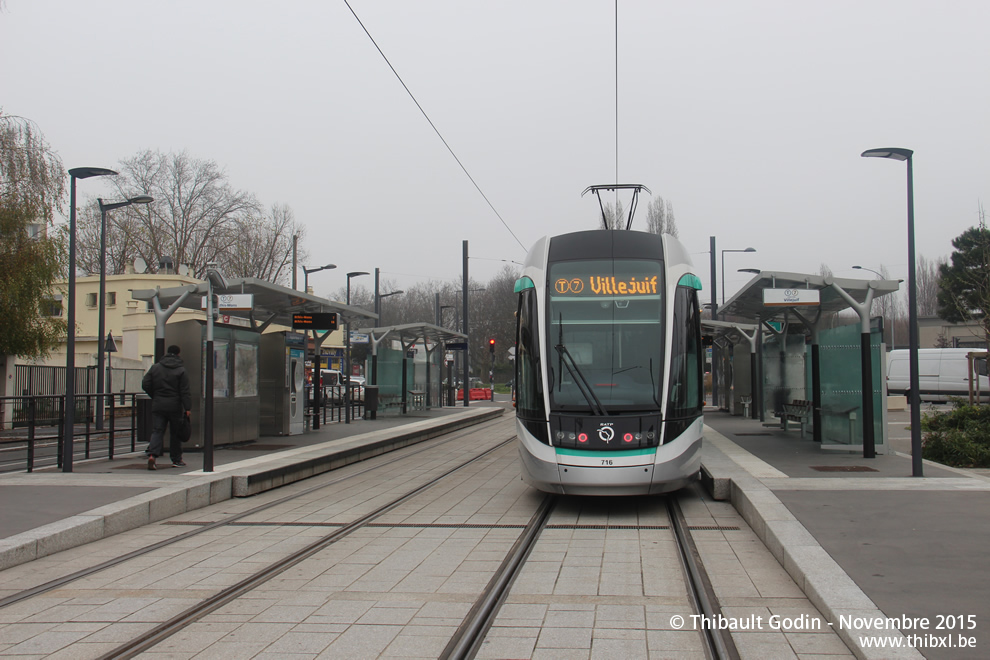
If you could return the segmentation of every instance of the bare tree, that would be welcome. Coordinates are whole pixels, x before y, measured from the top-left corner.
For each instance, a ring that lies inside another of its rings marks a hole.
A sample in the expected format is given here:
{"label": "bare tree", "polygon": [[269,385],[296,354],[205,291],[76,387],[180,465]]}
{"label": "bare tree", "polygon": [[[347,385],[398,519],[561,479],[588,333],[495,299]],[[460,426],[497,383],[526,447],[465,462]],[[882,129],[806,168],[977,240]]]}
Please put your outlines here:
{"label": "bare tree", "polygon": [[[187,264],[195,276],[203,276],[207,263],[216,262],[225,270],[231,267],[228,257],[243,238],[243,228],[249,220],[260,216],[260,206],[253,195],[233,188],[216,162],[192,158],[185,152],[168,154],[149,150],[121,163],[121,175],[114,180],[123,199],[150,194],[156,201],[142,208],[131,206],[115,211],[108,221],[108,245],[112,243],[120,253],[113,256],[114,272],[120,272],[125,264],[140,255],[153,270],[168,256],[175,266]],[[99,223],[99,211],[85,214],[84,221]],[[89,238],[100,229],[89,227],[84,230]],[[82,261],[92,260],[92,253]]]}
{"label": "bare tree", "polygon": [[[622,202],[619,200],[614,207],[610,202],[603,205],[604,220],[605,228],[612,230],[625,228],[626,219],[624,213]],[[601,209],[599,209],[596,220],[600,223],[603,218]],[[600,225],[595,228],[601,228]]]}
{"label": "bare tree", "polygon": [[[238,220],[240,238],[226,255],[224,273],[237,277],[251,277],[286,285],[291,284],[291,276],[293,237],[304,238],[306,229],[296,222],[291,207],[283,204],[274,204],[265,216],[249,216]],[[301,258],[305,259],[306,255],[302,253]]]}
{"label": "bare tree", "polygon": [[937,316],[938,308],[939,270],[942,264],[948,264],[947,257],[942,257],[931,260],[926,259],[923,255],[919,255],[917,260],[916,273],[918,316]]}
{"label": "bare tree", "polygon": [[647,207],[647,232],[655,234],[661,234],[665,233],[677,238],[679,234],[675,220],[672,202],[661,197],[657,196],[651,200]]}

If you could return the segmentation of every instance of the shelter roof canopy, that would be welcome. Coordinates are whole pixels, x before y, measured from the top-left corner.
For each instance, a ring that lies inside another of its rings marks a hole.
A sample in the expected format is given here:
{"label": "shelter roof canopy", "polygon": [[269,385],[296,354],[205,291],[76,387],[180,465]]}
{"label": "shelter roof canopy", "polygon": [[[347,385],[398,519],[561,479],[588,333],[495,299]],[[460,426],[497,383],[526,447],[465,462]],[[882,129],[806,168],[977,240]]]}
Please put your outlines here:
{"label": "shelter roof canopy", "polygon": [[755,324],[758,318],[764,322],[783,316],[788,307],[764,306],[763,290],[768,288],[781,289],[803,289],[818,290],[820,298],[819,307],[822,313],[837,313],[849,308],[849,304],[832,286],[833,282],[844,290],[859,303],[865,302],[868,288],[874,288],[874,298],[894,293],[899,290],[900,280],[869,280],[828,277],[819,275],[769,271],[763,271],[754,276],[746,285],[719,308],[719,314],[736,317]]}
{"label": "shelter roof canopy", "polygon": [[[214,288],[214,293],[235,294],[252,294],[254,307],[249,316],[254,322],[274,323],[291,327],[293,313],[338,312],[344,322],[351,322],[376,319],[377,315],[362,308],[332,301],[256,278],[228,278],[227,288],[221,291]],[[192,293],[180,305],[185,308],[201,309],[201,297],[208,294],[208,285],[205,281],[195,285],[188,285],[163,289],[132,290],[132,297],[137,300],[150,300],[157,295],[162,306],[169,306],[185,292]]]}

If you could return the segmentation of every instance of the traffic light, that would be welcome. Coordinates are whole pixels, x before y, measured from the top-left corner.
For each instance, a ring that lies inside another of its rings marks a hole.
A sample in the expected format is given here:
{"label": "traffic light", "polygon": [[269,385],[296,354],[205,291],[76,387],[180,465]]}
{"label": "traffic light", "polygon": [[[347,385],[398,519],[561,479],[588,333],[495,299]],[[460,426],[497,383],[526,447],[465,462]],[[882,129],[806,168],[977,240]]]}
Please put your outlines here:
{"label": "traffic light", "polygon": [[495,349],[495,340],[496,339],[493,338],[489,339],[489,344],[490,352],[493,356]]}

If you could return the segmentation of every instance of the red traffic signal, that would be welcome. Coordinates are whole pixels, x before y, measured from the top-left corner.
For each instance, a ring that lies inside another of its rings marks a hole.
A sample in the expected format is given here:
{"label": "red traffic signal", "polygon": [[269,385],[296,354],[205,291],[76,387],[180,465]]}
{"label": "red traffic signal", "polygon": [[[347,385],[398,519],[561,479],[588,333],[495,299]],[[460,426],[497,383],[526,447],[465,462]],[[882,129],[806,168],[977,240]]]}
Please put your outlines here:
{"label": "red traffic signal", "polygon": [[489,339],[489,341],[490,352],[494,354],[495,346],[495,340],[496,339],[493,338]]}

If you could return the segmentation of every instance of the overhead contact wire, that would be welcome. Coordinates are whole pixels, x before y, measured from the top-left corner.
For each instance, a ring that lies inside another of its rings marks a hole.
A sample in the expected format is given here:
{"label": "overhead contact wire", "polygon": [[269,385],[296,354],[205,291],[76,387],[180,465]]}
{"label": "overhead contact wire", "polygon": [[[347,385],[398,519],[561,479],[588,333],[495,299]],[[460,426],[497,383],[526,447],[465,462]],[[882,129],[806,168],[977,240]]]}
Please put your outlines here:
{"label": "overhead contact wire", "polygon": [[454,159],[482,197],[510,234],[525,251],[526,247],[514,233],[461,161],[408,87],[349,3],[348,0],[343,1],[385,61],[407,93],[413,101]]}

